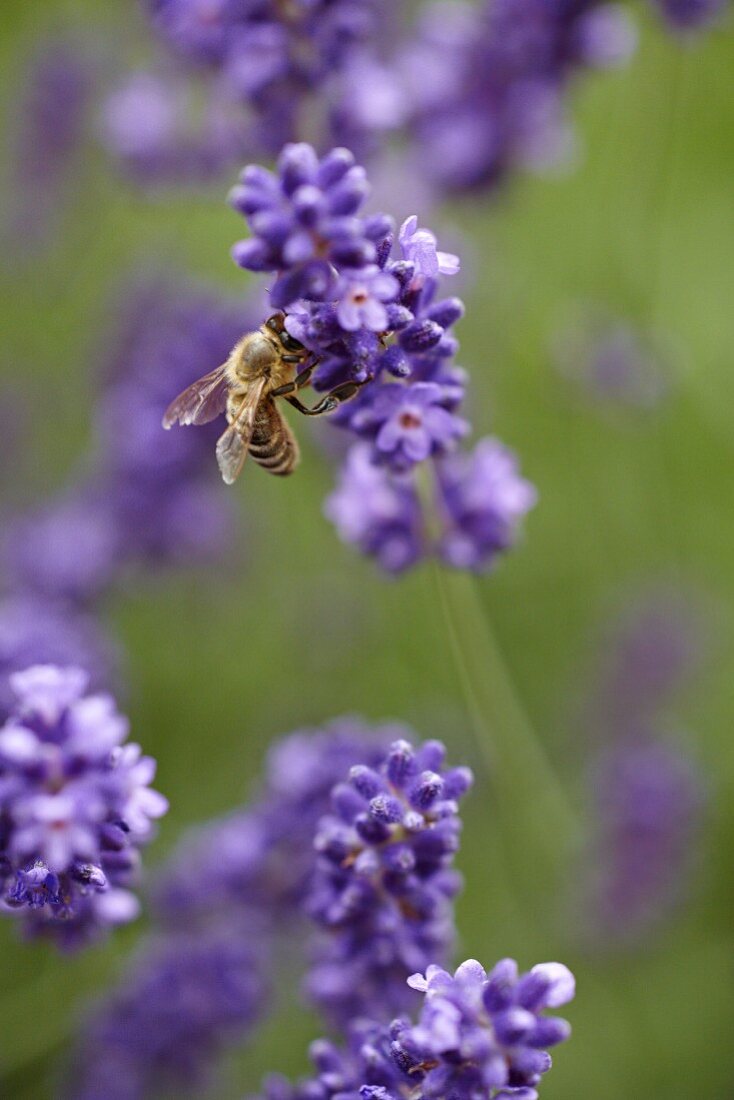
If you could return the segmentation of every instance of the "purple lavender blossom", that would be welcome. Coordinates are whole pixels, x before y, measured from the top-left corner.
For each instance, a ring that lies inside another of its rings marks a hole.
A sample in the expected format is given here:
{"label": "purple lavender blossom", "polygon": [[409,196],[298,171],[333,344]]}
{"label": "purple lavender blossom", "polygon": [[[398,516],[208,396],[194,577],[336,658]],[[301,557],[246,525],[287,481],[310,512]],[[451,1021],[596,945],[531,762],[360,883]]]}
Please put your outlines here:
{"label": "purple lavender blossom", "polygon": [[591,921],[594,938],[606,944],[623,940],[634,941],[661,921],[684,891],[693,864],[696,836],[701,821],[703,798],[702,782],[692,761],[677,744],[653,733],[620,740],[603,753],[595,765],[593,781],[598,827],[589,853],[591,885]]}
{"label": "purple lavender blossom", "polygon": [[406,219],[400,229],[398,238],[403,258],[414,264],[417,276],[434,277],[439,274],[450,275],[458,273],[460,266],[459,256],[437,250],[437,239],[431,230],[418,227],[418,217],[414,215]]}
{"label": "purple lavender blossom", "polygon": [[456,441],[468,433],[470,425],[443,406],[447,398],[441,385],[431,382],[418,382],[408,387],[393,382],[382,385],[370,405],[359,410],[351,422],[359,434],[374,436],[375,446],[378,455],[397,472],[409,469],[433,455],[447,453]]}
{"label": "purple lavender blossom", "polygon": [[16,696],[16,707],[0,731],[0,796],[2,899],[5,911],[21,914],[29,932],[50,934],[69,944],[111,925],[137,916],[137,899],[125,888],[133,882],[139,861],[139,849],[151,835],[152,820],[167,812],[167,801],[149,786],[155,774],[155,761],[142,755],[139,745],[125,742],[128,726],[109,695],[85,695],[89,676],[81,670],[44,665],[12,674],[9,684]]}
{"label": "purple lavender blossom", "polygon": [[206,1084],[216,1055],[227,1045],[242,1039],[261,1017],[266,1001],[265,969],[267,940],[259,931],[257,949],[252,945],[253,927],[245,928],[236,920],[192,935],[180,934],[153,938],[140,953],[123,985],[90,1016],[76,1063],[74,1079],[66,1094],[70,1100],[151,1100],[170,1090],[199,1088]]}
{"label": "purple lavender blossom", "polygon": [[[356,718],[338,718],[322,730],[300,730],[276,741],[268,752],[264,784],[250,807],[192,831],[184,838],[165,869],[156,877],[155,902],[158,917],[168,925],[189,927],[211,919],[212,914],[247,912],[254,906],[279,925],[294,919],[308,886],[314,863],[313,833],[320,818],[327,812],[332,788],[354,764],[361,762],[378,763],[391,739],[411,734],[405,727],[390,724],[371,726]],[[207,891],[200,890],[205,879]]]}
{"label": "purple lavender blossom", "polygon": [[723,14],[729,6],[728,0],[653,0],[655,6],[660,12],[672,30],[679,32],[693,32],[706,27],[716,22]]}
{"label": "purple lavender blossom", "polygon": [[97,406],[97,436],[94,491],[107,502],[118,535],[121,561],[183,564],[219,558],[232,542],[233,512],[224,490],[209,479],[216,429],[161,434],[160,419],[171,397],[193,379],[222,363],[241,334],[254,325],[245,308],[189,286],[143,282],[129,296],[122,312],[132,320],[113,343],[120,366],[112,370]]}
{"label": "purple lavender blossom", "polygon": [[700,609],[679,593],[660,587],[638,596],[626,606],[605,630],[601,642],[599,666],[587,706],[586,724],[600,732],[606,743],[611,739],[627,739],[638,731],[645,733],[655,726],[662,710],[690,679],[700,665],[705,644],[705,627]]}
{"label": "purple lavender blossom", "polygon": [[[516,456],[494,438],[481,439],[472,454],[461,453],[445,457],[436,465],[437,483],[433,502],[420,502],[413,479],[405,474],[397,476],[374,464],[369,448],[360,443],[349,452],[335,491],[326,499],[325,515],[334,523],[342,540],[357,546],[363,553],[374,557],[385,571],[396,574],[418,562],[428,554],[436,554],[449,566],[480,572],[493,566],[499,556],[516,542],[520,521],[538,498],[534,487],[519,475]],[[433,514],[424,519],[423,508],[432,509]]]}
{"label": "purple lavender blossom", "polygon": [[534,486],[519,475],[516,456],[496,439],[486,438],[478,443],[472,455],[458,455],[445,460],[440,467],[441,494],[448,521],[438,549],[442,557],[452,567],[477,571],[490,567],[501,553],[515,542],[519,522],[535,503],[538,497]]}
{"label": "purple lavender blossom", "polygon": [[40,598],[50,598],[74,604],[87,604],[107,588],[118,562],[118,532],[108,503],[103,497],[86,491],[83,487],[35,512],[11,520],[5,538],[4,558],[8,582],[14,590],[34,593]]}
{"label": "purple lavender blossom", "polygon": [[410,478],[398,478],[373,462],[369,444],[360,443],[351,448],[341,471],[337,487],[327,499],[324,507],[325,515],[334,524],[341,540],[356,546],[363,554],[373,557],[385,571],[396,574],[414,565],[423,556],[425,543],[420,503]]}
{"label": "purple lavender blossom", "polygon": [[0,600],[0,722],[4,722],[13,710],[16,696],[9,683],[12,674],[38,664],[84,667],[90,678],[90,685],[94,690],[109,687],[118,658],[111,643],[92,619],[58,602],[29,594],[8,596]]}
{"label": "purple lavender blossom", "polygon": [[[190,82],[166,72],[136,71],[109,93],[103,105],[98,130],[102,145],[132,179],[147,186],[187,182],[197,183],[218,175],[238,162],[250,144],[248,129],[237,108],[223,98],[192,87]],[[194,105],[197,95],[205,97],[205,106],[196,112]]]}
{"label": "purple lavender blossom", "polygon": [[486,0],[480,6],[438,3],[428,6],[400,64],[408,75],[413,112],[411,124],[421,155],[422,167],[440,188],[452,190],[494,186],[520,166],[541,167],[565,157],[571,144],[562,101],[569,80],[581,68],[622,62],[634,46],[634,37],[622,8],[589,0],[569,5],[556,0]]}
{"label": "purple lavender blossom", "polygon": [[538,1100],[536,1086],[552,1064],[547,1048],[569,1039],[571,1026],[562,1018],[543,1015],[545,1009],[558,1007],[572,1000],[576,989],[572,973],[561,963],[538,964],[521,976],[513,959],[503,959],[488,974],[476,960],[466,960],[453,975],[434,965],[408,979],[409,986],[425,996],[416,1024],[398,1018],[390,1027],[364,1020],[351,1024],[344,1048],[322,1039],[312,1044],[309,1053],[316,1075],[293,1085],[276,1074],[265,1079],[259,1100],[403,1100],[407,1097],[426,1100]]}
{"label": "purple lavender blossom", "polygon": [[308,995],[335,1024],[343,1028],[356,1017],[384,1018],[387,1013],[401,1010],[409,1000],[404,982],[412,970],[448,955],[454,938],[452,900],[460,887],[460,878],[451,866],[458,845],[460,826],[457,803],[470,787],[473,778],[467,768],[444,769],[445,748],[433,740],[415,749],[408,740],[395,740],[377,768],[362,764],[353,766],[346,783],[337,784],[332,793],[332,813],[324,817],[317,828],[315,843],[319,857],[306,904],[307,911],[323,932],[316,945],[307,982]]}
{"label": "purple lavender blossom", "polygon": [[90,62],[76,43],[56,40],[47,44],[29,63],[23,97],[16,113],[18,124],[17,145],[13,162],[14,193],[11,205],[11,233],[25,247],[42,244],[54,222],[61,206],[68,168],[82,137],[85,110],[90,90]]}
{"label": "purple lavender blossom", "polygon": [[552,1064],[547,1048],[568,1039],[571,1027],[562,1018],[540,1015],[545,1009],[561,1006],[575,997],[574,977],[562,963],[542,963],[520,976],[514,959],[503,959],[488,974],[476,960],[465,961],[452,976],[436,965],[410,979],[411,987],[426,994],[417,1025],[393,1024],[393,1056],[410,1080],[415,1082],[425,1100],[436,1100],[449,1096],[464,1100],[481,1096],[501,1100],[537,1100],[536,1086]]}
{"label": "purple lavender blossom", "polygon": [[400,1100],[410,1083],[392,1057],[392,1043],[388,1027],[363,1020],[353,1022],[350,1026],[346,1044],[343,1048],[328,1040],[320,1039],[310,1044],[309,1056],[315,1071],[315,1076],[292,1085],[279,1074],[269,1075],[263,1082],[258,1100],[337,1100]]}
{"label": "purple lavender blossom", "polygon": [[666,386],[662,357],[649,337],[625,321],[605,315],[605,310],[591,309],[554,339],[553,355],[561,373],[587,390],[592,397],[600,401],[640,409],[649,409],[656,405],[665,394]]}

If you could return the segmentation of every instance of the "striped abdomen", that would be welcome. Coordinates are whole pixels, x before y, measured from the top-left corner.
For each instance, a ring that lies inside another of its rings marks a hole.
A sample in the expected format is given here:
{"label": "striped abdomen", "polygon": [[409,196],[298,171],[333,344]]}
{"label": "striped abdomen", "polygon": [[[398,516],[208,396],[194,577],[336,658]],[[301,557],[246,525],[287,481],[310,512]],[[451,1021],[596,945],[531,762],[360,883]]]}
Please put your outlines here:
{"label": "striped abdomen", "polygon": [[259,404],[256,412],[254,428],[248,452],[256,462],[271,473],[282,476],[292,473],[298,463],[300,455],[297,442],[289,427],[272,398],[266,397]]}

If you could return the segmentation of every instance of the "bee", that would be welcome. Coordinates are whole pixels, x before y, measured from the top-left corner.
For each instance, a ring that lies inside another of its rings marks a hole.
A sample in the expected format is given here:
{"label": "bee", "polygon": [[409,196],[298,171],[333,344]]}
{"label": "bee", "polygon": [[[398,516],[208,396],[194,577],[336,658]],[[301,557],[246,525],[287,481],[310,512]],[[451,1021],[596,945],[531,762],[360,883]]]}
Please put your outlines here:
{"label": "bee", "polygon": [[229,425],[217,442],[215,455],[225,484],[233,484],[240,474],[249,452],[255,462],[277,476],[287,476],[295,470],[300,458],[298,443],[274,399],[282,397],[304,415],[317,416],[330,412],[355,395],[364,382],[349,381],[336,386],[311,408],[304,405],[296,394],[308,384],[319,360],[285,330],[285,314],[276,313],[263,323],[256,331],[246,334],[235,346],[226,362],[190,385],[170,405],[163,416],[163,427],[169,429],[177,422],[182,425],[203,425],[225,412]]}

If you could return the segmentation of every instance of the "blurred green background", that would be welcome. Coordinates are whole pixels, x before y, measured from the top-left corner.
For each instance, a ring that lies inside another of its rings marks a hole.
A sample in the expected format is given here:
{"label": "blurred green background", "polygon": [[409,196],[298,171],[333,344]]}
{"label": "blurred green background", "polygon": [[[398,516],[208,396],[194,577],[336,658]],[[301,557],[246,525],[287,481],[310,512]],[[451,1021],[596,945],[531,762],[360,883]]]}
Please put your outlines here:
{"label": "blurred green background", "polygon": [[[163,858],[187,825],[235,806],[255,780],[268,744],[276,734],[347,712],[406,719],[423,735],[444,738],[454,760],[470,760],[480,777],[468,804],[460,864],[468,883],[459,905],[462,954],[490,963],[509,953],[525,965],[559,957],[577,972],[579,996],[568,1012],[575,1032],[543,1086],[544,1100],[721,1097],[734,1093],[734,927],[734,739],[731,735],[732,679],[731,616],[734,599],[734,405],[732,277],[734,142],[734,40],[716,31],[682,47],[642,10],[641,46],[628,69],[581,80],[572,97],[581,155],[572,172],[551,178],[522,178],[492,206],[465,201],[444,213],[444,223],[466,232],[472,256],[460,360],[471,372],[470,415],[479,434],[492,430],[515,449],[541,496],[519,548],[478,585],[447,584],[470,674],[480,681],[481,722],[473,728],[434,576],[429,568],[392,583],[338,540],[320,512],[333,475],[322,448],[307,443],[302,471],[283,485],[250,470],[237,487],[245,527],[241,568],[162,576],[118,596],[104,613],[126,649],[133,734],[159,761],[158,785],[172,805],[147,859],[148,868]],[[704,674],[675,708],[709,784],[706,835],[688,902],[672,922],[627,953],[596,954],[580,948],[567,900],[578,886],[577,860],[546,861],[547,838],[559,827],[523,756],[526,722],[535,730],[577,813],[584,812],[583,767],[593,736],[574,721],[593,666],[592,639],[622,598],[660,580],[700,594],[713,612],[715,642]],[[205,191],[145,196],[120,180],[91,142],[78,161],[59,233],[42,257],[24,262],[6,247],[1,298],[3,382],[28,405],[15,455],[5,456],[4,500],[23,504],[61,487],[89,440],[90,391],[105,327],[114,316],[114,293],[125,273],[151,257],[163,272],[190,274],[238,294],[250,285],[227,255],[243,226],[223,201],[229,181]],[[3,964],[0,991],[0,1095],[26,1100],[53,1095],[58,1063],[87,998],[120,974],[143,923],[77,958],[59,958],[43,944],[22,945],[9,921],[0,925]],[[560,322],[579,300],[597,302],[666,341],[669,391],[653,412],[610,410],[559,377],[549,349]],[[115,61],[145,53],[144,27],[130,4],[3,0],[0,51],[8,134],[12,137],[23,71],[38,40],[62,28],[120,48]],[[300,1072],[315,1024],[288,1001],[286,1021],[267,1026],[251,1047],[229,1059],[215,1096],[233,1100],[253,1088],[266,1068]],[[500,745],[492,778],[483,763]]]}

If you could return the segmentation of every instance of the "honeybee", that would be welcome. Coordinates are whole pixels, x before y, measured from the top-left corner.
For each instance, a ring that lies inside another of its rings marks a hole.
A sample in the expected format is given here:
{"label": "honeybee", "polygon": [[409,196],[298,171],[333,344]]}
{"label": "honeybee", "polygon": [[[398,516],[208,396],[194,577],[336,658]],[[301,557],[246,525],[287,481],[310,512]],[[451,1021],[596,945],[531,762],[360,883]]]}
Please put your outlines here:
{"label": "honeybee", "polygon": [[241,473],[248,453],[259,465],[278,476],[290,475],[297,466],[300,455],[297,442],[274,399],[282,396],[303,415],[316,416],[331,412],[343,402],[354,396],[364,382],[345,382],[331,390],[313,407],[304,406],[297,396],[298,391],[308,385],[319,359],[285,331],[285,314],[275,313],[254,332],[246,334],[235,346],[226,362],[188,387],[170,405],[163,416],[163,427],[169,429],[176,422],[182,425],[203,425],[226,411],[228,426],[217,442],[216,455],[222,477],[226,484],[233,484]]}

